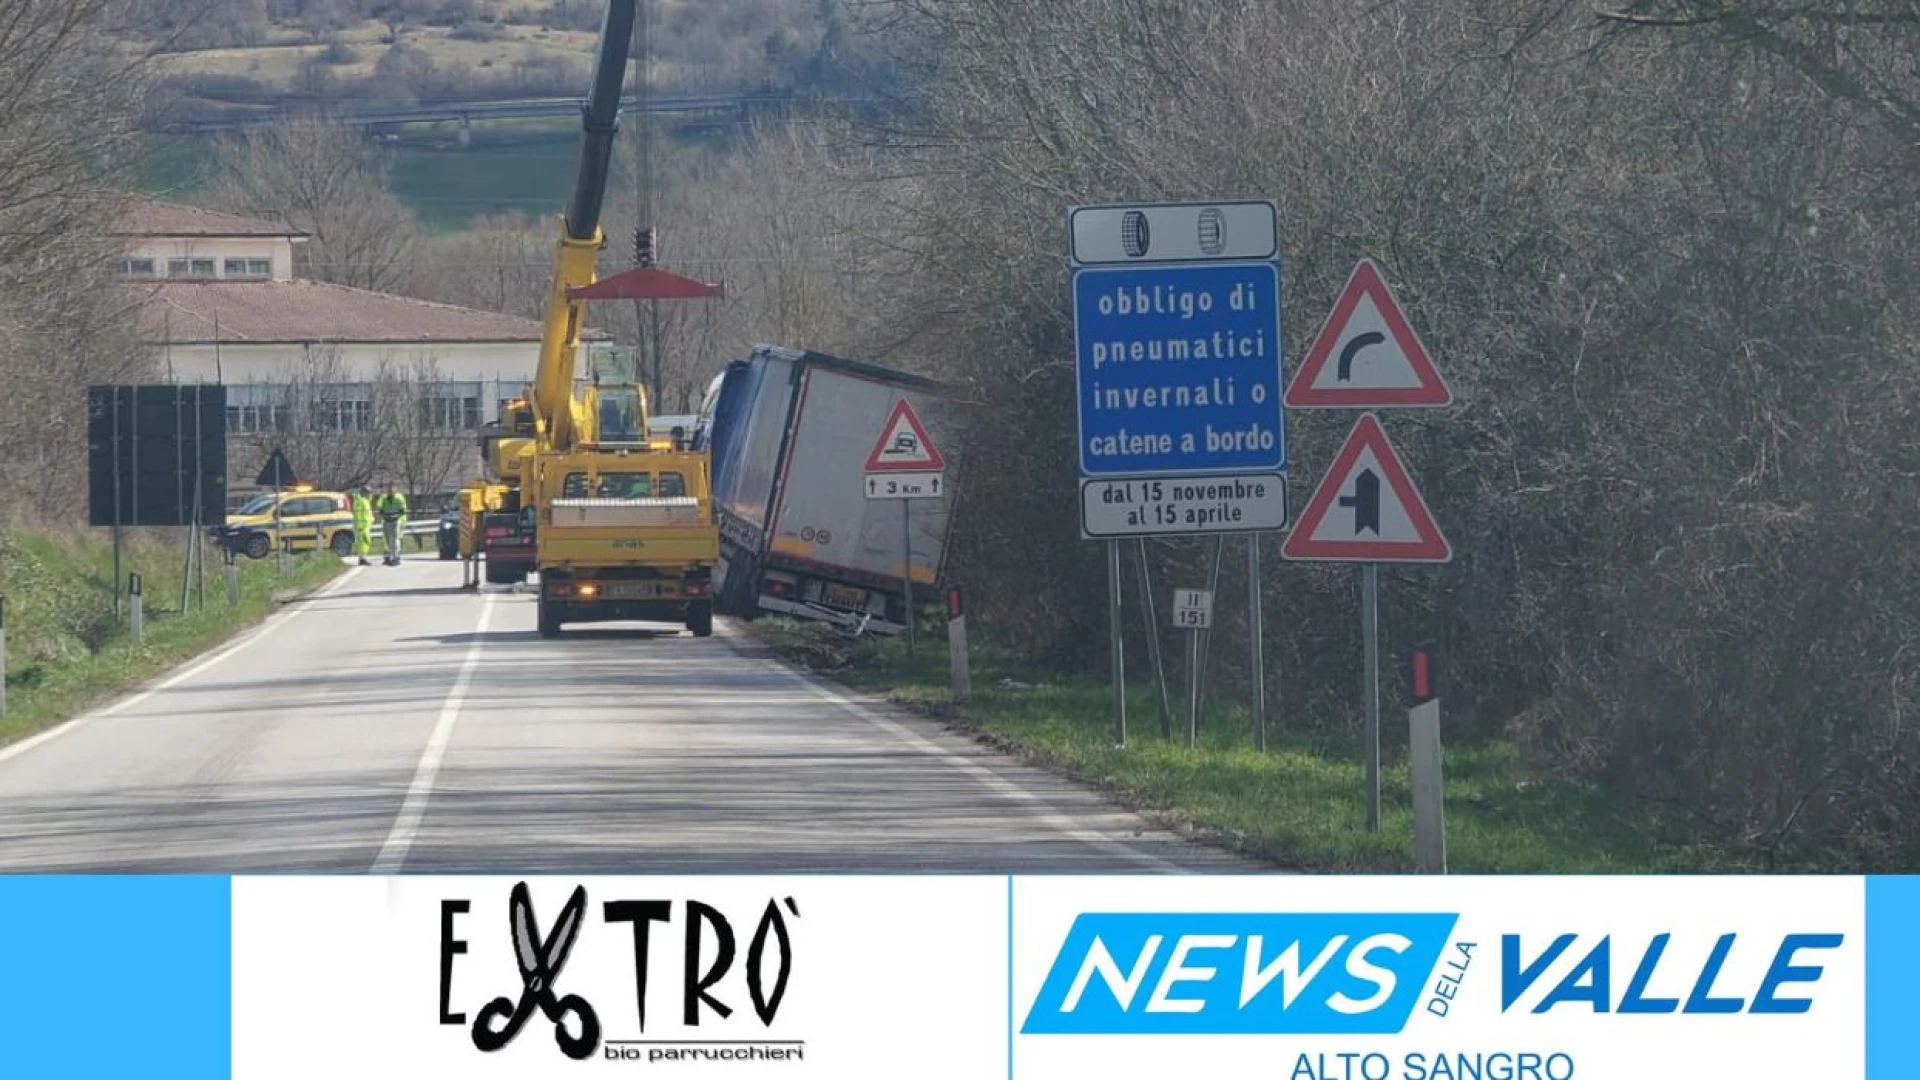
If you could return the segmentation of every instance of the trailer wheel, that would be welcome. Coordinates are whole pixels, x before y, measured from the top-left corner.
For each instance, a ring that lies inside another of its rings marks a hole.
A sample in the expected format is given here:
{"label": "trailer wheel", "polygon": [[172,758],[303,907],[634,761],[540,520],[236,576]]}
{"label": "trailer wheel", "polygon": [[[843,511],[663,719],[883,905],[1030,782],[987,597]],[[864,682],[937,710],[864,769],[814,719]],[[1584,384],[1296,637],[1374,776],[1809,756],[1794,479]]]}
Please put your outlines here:
{"label": "trailer wheel", "polygon": [[751,559],[742,556],[730,561],[721,597],[716,598],[722,611],[739,618],[751,619],[755,613],[758,575],[758,568]]}
{"label": "trailer wheel", "polygon": [[713,612],[711,601],[689,605],[686,626],[693,636],[702,638],[711,636]]}

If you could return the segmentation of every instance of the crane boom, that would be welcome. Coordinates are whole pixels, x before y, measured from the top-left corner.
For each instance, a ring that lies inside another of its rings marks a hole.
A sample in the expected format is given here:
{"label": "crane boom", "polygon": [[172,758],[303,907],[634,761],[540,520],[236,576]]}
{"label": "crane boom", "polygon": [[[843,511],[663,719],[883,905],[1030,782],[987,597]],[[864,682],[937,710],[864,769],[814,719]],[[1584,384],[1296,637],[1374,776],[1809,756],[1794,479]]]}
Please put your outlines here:
{"label": "crane boom", "polygon": [[570,447],[578,433],[573,392],[575,358],[579,344],[585,304],[571,295],[570,290],[595,283],[596,256],[604,241],[600,218],[618,122],[619,99],[631,45],[638,0],[610,0],[603,21],[590,95],[583,109],[583,138],[573,191],[562,221],[562,233],[555,257],[555,271],[547,301],[541,348],[531,398],[536,440],[552,448]]}
{"label": "crane boom", "polygon": [[612,0],[605,14],[592,85],[583,110],[584,135],[574,188],[565,217],[568,237],[578,240],[593,239],[598,230],[611,157],[618,128],[618,107],[636,20],[637,0]]}

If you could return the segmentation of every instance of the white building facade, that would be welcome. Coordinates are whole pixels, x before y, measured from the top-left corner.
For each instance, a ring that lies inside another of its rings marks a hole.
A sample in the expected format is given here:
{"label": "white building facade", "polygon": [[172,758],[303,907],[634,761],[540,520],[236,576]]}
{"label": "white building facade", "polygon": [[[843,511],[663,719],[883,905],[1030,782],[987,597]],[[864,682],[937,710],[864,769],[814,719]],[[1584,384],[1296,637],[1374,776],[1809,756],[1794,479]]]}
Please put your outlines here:
{"label": "white building facade", "polygon": [[[535,320],[293,277],[293,249],[306,235],[283,225],[174,204],[142,201],[127,215],[117,235],[122,242],[121,281],[140,297],[140,327],[170,382],[218,383],[227,387],[229,436],[235,438],[318,431],[344,435],[371,431],[384,420],[378,396],[404,384],[409,432],[425,432],[475,447],[480,427],[498,419],[502,402],[524,394],[537,365],[542,326]],[[478,450],[462,459],[469,470],[478,468]],[[588,342],[604,342],[605,334],[588,332]],[[576,361],[584,374],[588,345]]]}

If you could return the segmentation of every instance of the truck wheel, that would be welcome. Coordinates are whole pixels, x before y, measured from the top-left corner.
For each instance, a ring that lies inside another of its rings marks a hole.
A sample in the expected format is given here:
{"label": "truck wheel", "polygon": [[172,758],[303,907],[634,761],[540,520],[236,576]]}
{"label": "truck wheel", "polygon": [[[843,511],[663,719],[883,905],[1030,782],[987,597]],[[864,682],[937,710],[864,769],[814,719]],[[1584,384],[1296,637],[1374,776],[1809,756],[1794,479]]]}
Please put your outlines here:
{"label": "truck wheel", "polygon": [[690,605],[686,621],[686,627],[696,637],[709,637],[712,632],[712,606],[709,601]]}
{"label": "truck wheel", "polygon": [[489,584],[515,584],[524,577],[517,578],[515,568],[510,564],[498,564],[486,558],[484,567],[485,579]]}
{"label": "truck wheel", "polygon": [[537,608],[538,632],[542,638],[550,639],[558,636],[560,632],[560,623],[558,606],[549,604],[543,596],[538,602]]}
{"label": "truck wheel", "polygon": [[271,543],[268,537],[262,533],[253,533],[248,536],[244,544],[244,553],[250,558],[258,560],[266,558],[271,550]]}

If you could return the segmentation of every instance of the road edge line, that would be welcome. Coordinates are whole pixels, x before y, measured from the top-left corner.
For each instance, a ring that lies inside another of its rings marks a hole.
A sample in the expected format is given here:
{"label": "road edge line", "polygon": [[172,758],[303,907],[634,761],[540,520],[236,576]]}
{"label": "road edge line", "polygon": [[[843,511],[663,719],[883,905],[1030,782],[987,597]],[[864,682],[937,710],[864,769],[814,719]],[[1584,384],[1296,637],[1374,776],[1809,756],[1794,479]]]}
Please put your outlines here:
{"label": "road edge line", "polygon": [[[307,610],[301,603],[295,602],[268,616],[265,620],[242,632],[240,636],[197,660],[190,660],[161,681],[112,703],[71,718],[46,730],[0,748],[0,763],[6,762],[94,720],[103,719],[131,708],[209,669],[262,638]],[[303,601],[323,599],[364,569],[355,565],[319,589],[297,599]]]}
{"label": "road edge line", "polygon": [[[978,762],[968,760],[900,722],[826,684],[816,676],[776,656],[752,657],[739,645],[745,634],[731,627],[724,638],[743,658],[764,660],[817,697],[837,705],[856,718],[910,744],[914,748],[969,776],[983,787],[1013,802],[1027,804],[1028,813],[1065,837],[1105,851],[1110,849],[1135,863],[1169,874],[1199,873],[1120,839],[1076,823],[1070,815],[1037,793]],[[1102,797],[1101,802],[1118,813],[1134,813]],[[1065,778],[1057,778],[1063,783],[1073,783]]]}
{"label": "road edge line", "polygon": [[418,832],[436,777],[484,646],[484,638],[495,604],[494,594],[484,594],[481,613],[474,631],[474,639],[446,698],[397,815],[367,874],[394,874],[399,872]]}

